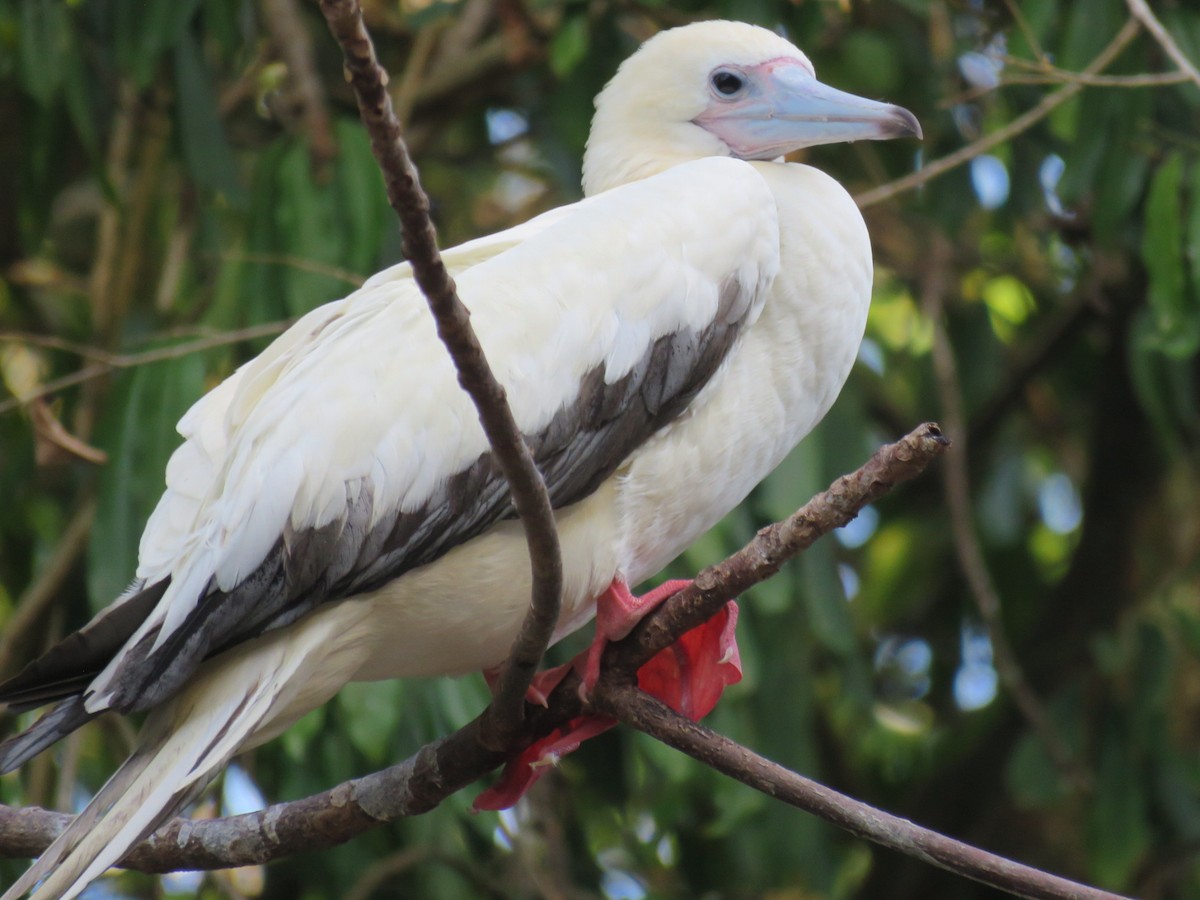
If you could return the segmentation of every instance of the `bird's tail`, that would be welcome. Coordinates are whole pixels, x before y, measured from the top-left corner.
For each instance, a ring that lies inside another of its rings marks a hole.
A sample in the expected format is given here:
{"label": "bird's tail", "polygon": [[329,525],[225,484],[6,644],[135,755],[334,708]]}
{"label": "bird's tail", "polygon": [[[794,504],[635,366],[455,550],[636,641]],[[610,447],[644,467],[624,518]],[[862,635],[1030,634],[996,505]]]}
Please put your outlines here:
{"label": "bird's tail", "polygon": [[351,676],[357,663],[355,653],[339,652],[327,627],[290,628],[288,638],[264,637],[210,662],[178,697],[153,712],[147,720],[135,751],[77,817],[0,900],[17,900],[38,885],[37,896],[70,900],[200,792],[239,750],[275,736],[302,714],[328,700]]}

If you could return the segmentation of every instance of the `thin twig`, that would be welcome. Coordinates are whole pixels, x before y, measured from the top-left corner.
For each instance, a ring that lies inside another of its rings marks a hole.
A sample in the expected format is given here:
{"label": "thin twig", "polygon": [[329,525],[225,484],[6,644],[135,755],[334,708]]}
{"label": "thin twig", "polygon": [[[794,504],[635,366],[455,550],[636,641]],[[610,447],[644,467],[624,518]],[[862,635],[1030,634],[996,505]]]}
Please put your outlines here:
{"label": "thin twig", "polygon": [[[855,200],[862,209],[920,186],[933,179],[1008,141],[1027,130],[1050,114],[1055,109],[1078,94],[1084,87],[1083,83],[1073,82],[1046,96],[1034,107],[991,134],[985,136],[910,174],[855,196]],[[1084,77],[1096,74],[1106,68],[1137,34],[1138,28],[1136,21],[1129,18],[1110,44],[1093,59],[1083,71]]]}
{"label": "thin twig", "polygon": [[863,803],[780,766],[699,723],[692,722],[631,685],[598,686],[594,703],[604,712],[712,768],[759,791],[804,810],[855,835],[971,879],[1021,897],[1043,900],[1124,900],[1118,895],[1080,884],[1004,858],[943,835]]}
{"label": "thin twig", "polygon": [[1029,75],[1007,75],[1002,80],[1001,84],[1014,84],[1037,83],[1034,79],[1043,78],[1048,83],[1078,83],[1092,87],[1141,87],[1177,84],[1191,80],[1187,74],[1181,71],[1157,73],[1148,73],[1113,75],[1089,74],[1058,68],[1048,61],[1037,61],[1011,56],[1002,56],[1002,60],[1007,67],[1019,69]]}
{"label": "thin twig", "polygon": [[1181,50],[1172,36],[1155,15],[1145,0],[1126,0],[1126,4],[1132,14],[1150,33],[1168,56],[1196,85],[1200,87],[1200,71]]}
{"label": "thin twig", "polygon": [[1049,58],[1038,39],[1028,20],[1015,0],[1004,0],[1010,14],[1025,38],[1030,49],[1042,65],[1049,65]]}
{"label": "thin twig", "polygon": [[944,303],[947,273],[952,270],[951,250],[946,238],[936,235],[922,285],[922,310],[933,328],[932,360],[939,399],[947,433],[959,450],[947,460],[942,470],[944,491],[950,512],[952,538],[961,571],[989,637],[997,673],[1004,687],[1045,748],[1050,758],[1063,777],[1077,788],[1086,788],[1092,780],[1077,760],[1027,679],[1007,635],[1002,612],[1002,600],[990,573],[975,527],[971,501],[967,443],[968,429],[957,367],[944,319]]}
{"label": "thin twig", "polygon": [[357,0],[321,0],[321,8],[331,31],[342,48],[347,75],[355,91],[362,120],[370,136],[372,149],[384,176],[389,201],[401,220],[405,255],[436,320],[438,333],[454,361],[462,388],[471,396],[495,457],[507,481],[529,545],[533,587],[530,607],[509,655],[491,705],[485,715],[482,736],[491,748],[508,747],[524,715],[524,696],[556,626],[561,603],[562,565],[558,535],[549,496],[506,400],[505,389],[495,380],[469,321],[469,312],[457,296],[455,284],[442,262],[429,212],[430,204],[403,141],[386,86],[388,77],[378,63]]}
{"label": "thin twig", "polygon": [[1004,57],[1006,64],[1019,68],[1026,74],[1004,74],[997,84],[974,87],[946,97],[936,103],[939,109],[952,109],[964,103],[970,103],[1010,86],[1078,84],[1087,87],[1130,89],[1140,89],[1175,85],[1191,81],[1187,74],[1180,72],[1131,74],[1127,75],[1091,75],[1038,64],[1029,60],[1011,57]]}
{"label": "thin twig", "polygon": [[252,263],[283,266],[297,270],[330,277],[344,282],[358,288],[362,286],[366,279],[361,275],[350,270],[294,255],[250,252],[223,252],[215,255],[221,262],[231,262]]}
{"label": "thin twig", "polygon": [[185,356],[194,353],[260,337],[276,335],[288,327],[287,321],[261,324],[133,354],[117,354],[55,338],[11,332],[0,332],[0,340],[23,341],[66,350],[94,360],[93,364],[70,374],[44,383],[35,390],[0,402],[0,416],[34,400],[105,375],[115,369],[126,369]]}
{"label": "thin twig", "polygon": [[[446,798],[504,763],[509,750],[489,750],[482,741],[482,715],[457,731],[426,746],[401,763],[303,799],[275,805],[248,815],[198,821],[174,819],[136,847],[120,865],[153,872],[260,865],[282,857],[330,848],[389,821],[430,811]],[[639,627],[607,652],[601,678],[607,680],[609,668],[620,666],[619,677],[635,669],[693,625],[699,606],[716,596],[715,611],[724,600],[775,574],[786,559],[799,553],[819,537],[853,518],[863,506],[924,470],[948,445],[936,427],[927,423],[893,444],[880,448],[862,468],[838,480],[784,522],[764,528],[746,548],[696,577],[703,590],[683,590],[648,615]],[[17,809],[0,805],[0,857],[26,857],[40,854],[71,819],[71,815],[32,808]],[[577,676],[572,672],[550,696],[547,707],[530,708],[515,746],[525,746],[582,713]]]}
{"label": "thin twig", "polygon": [[685,632],[711,618],[727,600],[740,594],[779,571],[782,565],[812,545],[819,537],[853,520],[861,509],[899,484],[917,476],[951,445],[936,424],[927,423],[894,443],[880,448],[863,467],[836,480],[827,490],[814,497],[789,518],[761,529],[750,543],[724,561],[700,571],[690,585],[674,595],[639,623],[627,638],[611,646],[605,654],[617,675],[633,672],[655,654],[673,643]]}
{"label": "thin twig", "polygon": [[33,427],[35,448],[35,462],[40,467],[52,466],[74,457],[98,466],[108,462],[108,455],[102,450],[89,444],[68,430],[45,399],[40,399],[29,404],[30,421]]}
{"label": "thin twig", "polygon": [[1089,75],[1055,68],[1044,70],[1031,70],[1030,75],[1007,75],[1002,80],[1002,85],[1035,85],[1069,83],[1090,87],[1133,89],[1166,86],[1187,82],[1191,79],[1188,74],[1181,72],[1155,73],[1146,73],[1126,75]]}

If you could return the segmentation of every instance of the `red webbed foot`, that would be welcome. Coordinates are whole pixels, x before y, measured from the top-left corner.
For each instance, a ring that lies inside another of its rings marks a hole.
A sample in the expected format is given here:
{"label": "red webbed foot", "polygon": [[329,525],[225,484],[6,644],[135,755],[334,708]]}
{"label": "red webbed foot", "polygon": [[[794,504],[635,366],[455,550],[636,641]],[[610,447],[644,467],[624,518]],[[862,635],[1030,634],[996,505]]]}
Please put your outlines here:
{"label": "red webbed foot", "polygon": [[633,595],[628,586],[621,578],[615,578],[608,588],[597,600],[595,635],[593,641],[585,655],[585,665],[581,674],[583,683],[583,697],[589,696],[599,677],[601,657],[607,645],[625,638],[646,615],[671,596],[688,586],[691,582],[687,580],[671,580],[641,596]]}
{"label": "red webbed foot", "polygon": [[[638,670],[638,687],[694,721],[700,719],[713,709],[727,685],[736,684],[743,677],[734,633],[738,612],[737,604],[731,600],[716,616],[684,634],[676,643],[659,652]],[[640,597],[633,596],[623,581],[617,578],[597,601],[596,635],[590,648],[567,664],[538,674],[530,693],[530,702],[546,703],[545,699],[572,667],[581,673],[584,696],[596,685],[602,653],[607,644],[625,637],[646,614],[691,582],[671,581]],[[584,741],[614,727],[616,720],[603,716],[579,716],[530,746],[508,762],[500,779],[475,800],[474,810],[504,809],[515,804],[543,773]]]}

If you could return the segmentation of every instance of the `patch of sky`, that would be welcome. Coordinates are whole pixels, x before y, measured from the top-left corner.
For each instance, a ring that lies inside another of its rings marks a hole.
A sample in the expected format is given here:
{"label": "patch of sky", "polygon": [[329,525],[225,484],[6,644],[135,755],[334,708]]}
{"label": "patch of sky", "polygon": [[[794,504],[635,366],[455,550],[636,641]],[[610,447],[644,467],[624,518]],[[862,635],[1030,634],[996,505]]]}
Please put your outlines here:
{"label": "patch of sky", "polygon": [[1056,216],[1064,218],[1072,218],[1074,214],[1066,210],[1057,192],[1059,184],[1065,172],[1066,163],[1062,157],[1057,154],[1051,153],[1046,156],[1039,167],[1039,183],[1042,189],[1044,201],[1049,211]]}
{"label": "patch of sky", "polygon": [[485,120],[489,141],[493,146],[506,143],[528,132],[528,121],[523,115],[516,111],[508,108],[489,108],[485,113]]}
{"label": "patch of sky", "polygon": [[647,895],[647,889],[640,880],[628,872],[617,870],[608,870],[603,873],[601,879],[601,891],[608,900],[643,900]]}
{"label": "patch of sky", "polygon": [[266,799],[255,783],[243,768],[235,764],[228,767],[225,773],[222,790],[222,808],[225,815],[241,815],[263,809],[266,805]]}
{"label": "patch of sky", "polygon": [[957,62],[960,74],[970,87],[984,89],[993,89],[999,85],[1002,68],[1002,64],[999,60],[985,52],[975,51],[970,51],[960,55]]}
{"label": "patch of sky", "polygon": [[973,711],[985,707],[995,698],[998,688],[998,675],[993,664],[993,650],[990,638],[985,628],[977,622],[965,621],[960,629],[960,644],[961,664],[954,679],[954,695],[957,706],[964,711]]}
{"label": "patch of sky", "polygon": [[520,829],[520,822],[514,807],[498,811],[498,817],[499,823],[493,833],[493,843],[502,850],[509,852],[513,850],[512,836],[518,833]]}
{"label": "patch of sky", "polygon": [[845,598],[848,601],[852,600],[858,595],[860,588],[860,578],[856,570],[851,565],[844,563],[838,564],[838,575],[841,582]]}
{"label": "patch of sky", "polygon": [[931,671],[933,660],[932,646],[925,639],[894,636],[882,638],[876,648],[874,663],[876,671],[880,677],[882,691],[885,697],[892,699],[902,698],[913,700],[920,699],[928,693],[931,687]]}
{"label": "patch of sky", "polygon": [[879,522],[879,513],[871,506],[864,507],[857,517],[849,523],[835,531],[836,538],[845,548],[854,549],[860,547],[866,543],[877,529]]}
{"label": "patch of sky", "polygon": [[996,156],[985,154],[974,158],[970,164],[970,173],[973,187],[981,206],[989,210],[997,209],[1006,203],[1010,193],[1010,179],[1008,171],[1003,162]]}
{"label": "patch of sky", "polygon": [[877,375],[883,376],[885,371],[885,359],[883,350],[878,342],[870,338],[864,338],[860,345],[858,353],[858,361]]}
{"label": "patch of sky", "polygon": [[[160,883],[164,895],[169,896],[173,895],[194,897],[199,896],[206,873],[198,871],[180,871],[166,874],[161,876]],[[125,894],[116,894],[98,895],[94,897],[86,891],[82,896],[81,900],[100,900],[101,896],[114,897],[119,896],[123,898],[129,896]]]}
{"label": "patch of sky", "polygon": [[1058,534],[1068,534],[1076,530],[1082,522],[1083,510],[1079,495],[1071,479],[1059,471],[1050,475],[1041,481],[1037,494],[1039,514],[1046,527]]}

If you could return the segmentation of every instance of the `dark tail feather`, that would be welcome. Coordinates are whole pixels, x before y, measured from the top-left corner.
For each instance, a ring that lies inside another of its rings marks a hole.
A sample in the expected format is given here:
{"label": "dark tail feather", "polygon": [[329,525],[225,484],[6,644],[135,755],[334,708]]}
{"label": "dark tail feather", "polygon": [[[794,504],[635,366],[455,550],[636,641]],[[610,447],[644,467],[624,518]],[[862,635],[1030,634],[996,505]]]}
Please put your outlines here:
{"label": "dark tail feather", "polygon": [[6,703],[11,711],[18,712],[79,694],[108,663],[148,616],[165,591],[169,578],[142,589],[102,611],[83,628],[69,635],[41,656],[31,662],[19,673],[0,684],[0,703]]}
{"label": "dark tail feather", "polygon": [[13,771],[46,748],[93,719],[97,714],[86,711],[82,696],[76,696],[61,703],[42,716],[37,722],[23,732],[0,743],[0,775]]}

